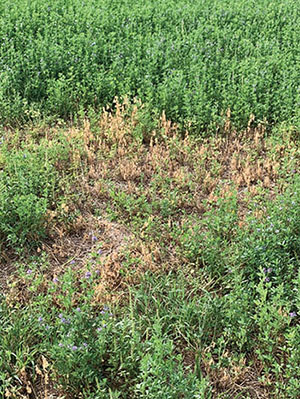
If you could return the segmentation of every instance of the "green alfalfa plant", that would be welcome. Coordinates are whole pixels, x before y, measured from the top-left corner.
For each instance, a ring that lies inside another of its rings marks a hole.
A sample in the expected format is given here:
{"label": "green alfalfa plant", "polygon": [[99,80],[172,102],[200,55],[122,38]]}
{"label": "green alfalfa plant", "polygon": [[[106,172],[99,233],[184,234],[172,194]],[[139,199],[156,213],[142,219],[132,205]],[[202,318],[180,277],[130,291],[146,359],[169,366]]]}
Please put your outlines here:
{"label": "green alfalfa plant", "polygon": [[58,180],[58,176],[53,163],[48,159],[46,151],[40,147],[34,152],[29,149],[10,150],[3,146],[2,149],[2,161],[3,167],[0,173],[0,232],[1,240],[15,249],[20,248],[26,244],[33,245],[37,243],[41,238],[45,236],[46,222],[45,218],[47,211],[52,205]]}

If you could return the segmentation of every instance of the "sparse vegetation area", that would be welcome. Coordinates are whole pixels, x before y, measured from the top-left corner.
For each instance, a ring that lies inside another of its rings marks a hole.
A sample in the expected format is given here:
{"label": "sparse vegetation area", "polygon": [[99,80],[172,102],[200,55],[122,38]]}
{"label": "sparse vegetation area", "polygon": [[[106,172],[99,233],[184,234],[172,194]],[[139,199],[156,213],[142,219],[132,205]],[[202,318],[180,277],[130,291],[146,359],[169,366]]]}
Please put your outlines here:
{"label": "sparse vegetation area", "polygon": [[2,397],[39,397],[104,398],[297,398],[299,391],[299,226],[299,152],[294,131],[278,130],[275,135],[268,136],[263,125],[236,133],[227,121],[227,131],[209,138],[181,137],[175,125],[162,116],[146,142],[144,134],[144,111],[141,104],[116,105],[113,112],[105,111],[98,123],[92,124],[87,120],[77,127],[32,127],[24,131],[5,129],[1,147],[1,194],[6,200],[1,202],[1,239],[3,295],[1,301],[0,375]]}
{"label": "sparse vegetation area", "polygon": [[55,399],[298,399],[300,395],[300,250],[300,177],[298,63],[298,5],[291,1],[185,1],[61,1],[19,0],[9,4],[0,0],[0,239],[0,398]]}

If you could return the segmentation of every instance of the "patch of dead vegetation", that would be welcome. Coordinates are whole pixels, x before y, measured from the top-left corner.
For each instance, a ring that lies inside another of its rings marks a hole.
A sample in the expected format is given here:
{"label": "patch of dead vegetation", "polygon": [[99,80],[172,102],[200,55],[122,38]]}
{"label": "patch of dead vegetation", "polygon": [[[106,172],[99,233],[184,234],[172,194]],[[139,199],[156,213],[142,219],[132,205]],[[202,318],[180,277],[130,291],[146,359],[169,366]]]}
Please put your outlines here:
{"label": "patch of dead vegetation", "polygon": [[62,392],[62,390],[54,387],[54,383],[51,378],[50,366],[46,358],[42,355],[38,363],[35,367],[34,374],[35,372],[35,378],[24,368],[20,370],[18,374],[18,378],[20,386],[20,389],[18,389],[17,396],[8,389],[6,390],[5,394],[5,398],[20,399],[64,399],[67,397]]}
{"label": "patch of dead vegetation", "polygon": [[187,350],[182,349],[183,359],[184,363],[188,369],[195,369],[200,368],[202,375],[209,379],[212,383],[213,387],[212,394],[214,399],[244,398],[259,399],[268,399],[272,398],[272,382],[271,377],[264,374],[263,366],[257,358],[253,363],[253,358],[250,362],[245,358],[241,358],[239,362],[233,360],[229,353],[222,353],[223,360],[227,358],[230,365],[227,367],[218,365],[218,359],[213,358],[215,356],[207,357],[207,353],[210,353],[211,347],[208,347],[202,354],[202,356],[197,355],[197,351]]}
{"label": "patch of dead vegetation", "polygon": [[[150,189],[156,181],[156,190],[155,195],[159,196],[160,192],[167,183],[169,191],[177,189],[180,195],[190,192],[192,196],[184,203],[177,204],[181,206],[194,207],[196,211],[203,199],[208,198],[213,201],[235,188],[239,191],[241,197],[248,193],[253,196],[258,193],[258,186],[272,191],[281,176],[282,168],[291,173],[299,164],[299,152],[295,151],[295,146],[291,137],[287,137],[281,144],[273,145],[272,141],[268,139],[264,125],[251,128],[252,118],[245,132],[237,132],[230,129],[230,123],[227,124],[224,132],[213,137],[202,139],[190,137],[187,132],[183,140],[177,126],[168,121],[163,114],[157,128],[151,134],[149,143],[145,144],[137,134],[135,129],[139,126],[139,106],[135,105],[130,114],[126,103],[122,105],[116,103],[116,113],[104,110],[99,126],[98,132],[92,132],[87,120],[83,130],[73,130],[64,132],[69,141],[80,135],[84,143],[85,152],[81,157],[81,162],[86,165],[88,172],[84,177],[89,186],[92,181],[92,193],[94,198],[101,191],[100,186],[105,186],[103,179],[121,183],[125,192],[138,194],[145,193],[149,198],[153,196]],[[80,155],[76,153],[76,160]]]}

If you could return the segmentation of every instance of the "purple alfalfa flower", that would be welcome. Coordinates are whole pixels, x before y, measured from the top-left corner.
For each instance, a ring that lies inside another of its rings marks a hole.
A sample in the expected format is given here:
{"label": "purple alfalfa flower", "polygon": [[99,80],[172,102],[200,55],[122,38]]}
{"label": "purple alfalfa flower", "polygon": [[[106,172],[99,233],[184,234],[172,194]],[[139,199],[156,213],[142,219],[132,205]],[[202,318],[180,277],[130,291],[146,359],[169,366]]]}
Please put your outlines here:
{"label": "purple alfalfa flower", "polygon": [[265,273],[267,273],[267,268],[265,266],[263,269],[263,273],[267,274]]}
{"label": "purple alfalfa flower", "polygon": [[95,272],[97,275],[100,275],[100,270],[97,269]]}
{"label": "purple alfalfa flower", "polygon": [[41,324],[43,322],[43,318],[40,316],[38,319],[38,320]]}
{"label": "purple alfalfa flower", "polygon": [[77,312],[81,312],[81,308],[79,307],[77,307],[76,310]]}
{"label": "purple alfalfa flower", "polygon": [[297,314],[294,310],[293,312],[290,312],[289,315],[292,319],[293,318],[297,316]]}
{"label": "purple alfalfa flower", "polygon": [[74,351],[75,351],[79,348],[75,345],[74,345],[70,348]]}
{"label": "purple alfalfa flower", "polygon": [[73,260],[75,259],[71,260],[70,264],[75,264],[75,260]]}
{"label": "purple alfalfa flower", "polygon": [[110,308],[106,305],[104,305],[103,310],[108,311],[109,309]]}
{"label": "purple alfalfa flower", "polygon": [[268,278],[267,276],[265,279],[265,282],[269,282],[270,280],[269,276]]}
{"label": "purple alfalfa flower", "polygon": [[101,310],[100,313],[101,314],[103,315],[107,313],[106,312],[105,310]]}
{"label": "purple alfalfa flower", "polygon": [[93,242],[97,241],[97,237],[94,235],[92,235],[92,240]]}
{"label": "purple alfalfa flower", "polygon": [[98,255],[100,255],[104,252],[100,249],[97,251]]}
{"label": "purple alfalfa flower", "polygon": [[50,328],[49,325],[46,325],[45,328],[47,330],[51,329]]}
{"label": "purple alfalfa flower", "polygon": [[103,328],[102,327],[98,327],[97,330],[99,332],[101,332]]}
{"label": "purple alfalfa flower", "polygon": [[32,274],[33,272],[33,270],[32,269],[28,269],[27,272],[27,274]]}
{"label": "purple alfalfa flower", "polygon": [[84,346],[86,348],[88,345],[85,341],[83,344],[83,348]]}
{"label": "purple alfalfa flower", "polygon": [[54,277],[52,281],[55,283],[58,283],[59,281],[60,280],[56,277]]}
{"label": "purple alfalfa flower", "polygon": [[63,343],[58,343],[60,344],[57,346],[62,347],[64,346]]}
{"label": "purple alfalfa flower", "polygon": [[85,278],[89,279],[92,275],[93,274],[89,271],[88,270],[85,274]]}
{"label": "purple alfalfa flower", "polygon": [[271,273],[273,269],[272,268],[268,268],[267,271],[267,273]]}
{"label": "purple alfalfa flower", "polygon": [[60,313],[59,316],[58,316],[63,324],[70,324],[70,319],[66,319],[66,318],[62,316],[64,315]]}

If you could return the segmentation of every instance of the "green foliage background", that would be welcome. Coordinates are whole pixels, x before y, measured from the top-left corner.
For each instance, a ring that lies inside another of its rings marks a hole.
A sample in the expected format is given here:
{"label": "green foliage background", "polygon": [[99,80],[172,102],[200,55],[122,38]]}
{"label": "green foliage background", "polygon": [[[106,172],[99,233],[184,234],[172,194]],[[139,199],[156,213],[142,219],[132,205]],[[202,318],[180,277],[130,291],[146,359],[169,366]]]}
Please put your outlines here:
{"label": "green foliage background", "polygon": [[69,118],[90,108],[98,109],[111,103],[115,96],[139,97],[142,101],[160,112],[166,111],[167,117],[199,132],[222,123],[225,111],[230,107],[232,111],[232,120],[238,128],[246,126],[252,112],[258,121],[266,119],[270,123],[286,122],[296,124],[299,120],[299,39],[300,35],[299,4],[291,0],[251,0],[197,0],[146,0],[142,2],[135,0],[45,0],[18,0],[11,2],[0,0],[0,123],[13,123],[52,116]]}

